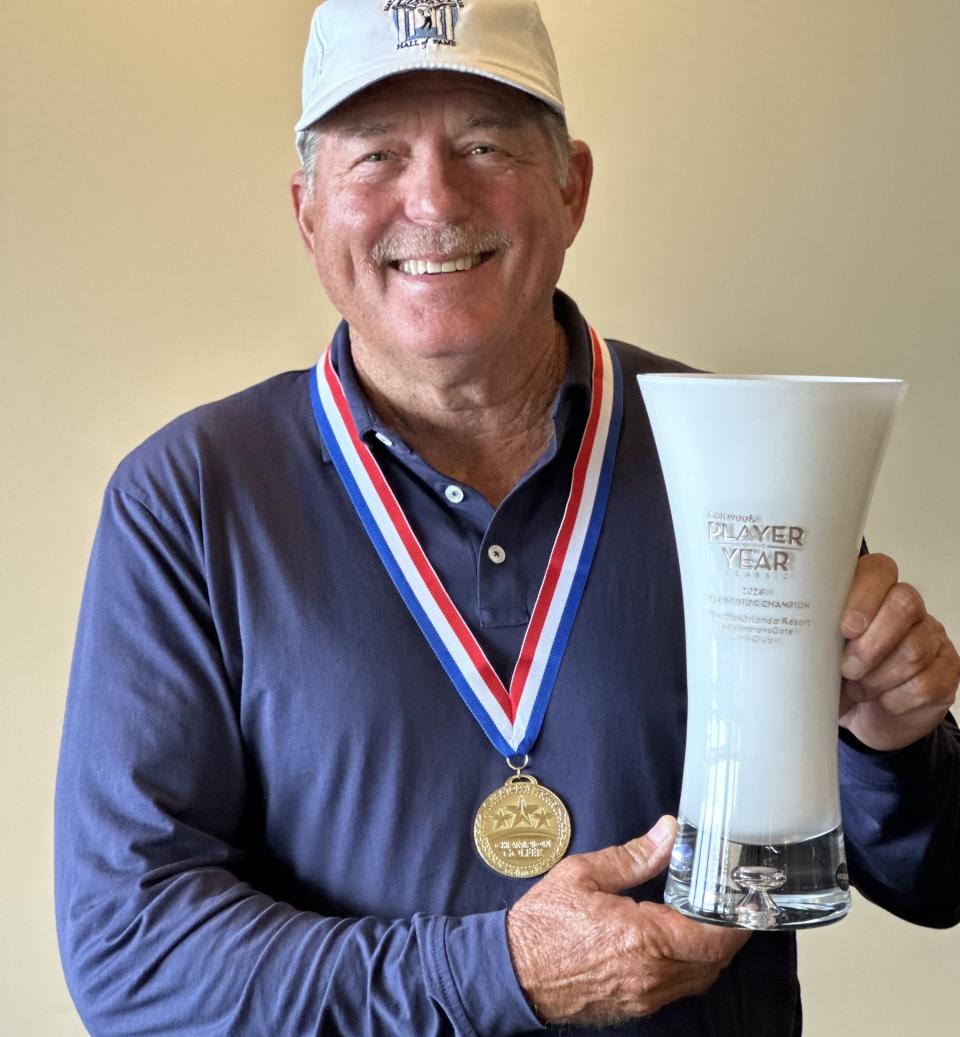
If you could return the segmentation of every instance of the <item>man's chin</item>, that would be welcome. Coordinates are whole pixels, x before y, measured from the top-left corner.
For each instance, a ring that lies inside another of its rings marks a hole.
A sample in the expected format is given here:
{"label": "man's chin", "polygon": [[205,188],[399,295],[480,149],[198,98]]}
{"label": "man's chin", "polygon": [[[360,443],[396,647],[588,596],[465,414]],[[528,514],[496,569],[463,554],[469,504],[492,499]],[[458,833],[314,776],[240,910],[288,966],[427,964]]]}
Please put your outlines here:
{"label": "man's chin", "polygon": [[431,328],[428,337],[421,334],[394,337],[394,349],[413,359],[423,360],[461,357],[465,358],[487,352],[490,336],[453,331],[444,335],[435,328]]}

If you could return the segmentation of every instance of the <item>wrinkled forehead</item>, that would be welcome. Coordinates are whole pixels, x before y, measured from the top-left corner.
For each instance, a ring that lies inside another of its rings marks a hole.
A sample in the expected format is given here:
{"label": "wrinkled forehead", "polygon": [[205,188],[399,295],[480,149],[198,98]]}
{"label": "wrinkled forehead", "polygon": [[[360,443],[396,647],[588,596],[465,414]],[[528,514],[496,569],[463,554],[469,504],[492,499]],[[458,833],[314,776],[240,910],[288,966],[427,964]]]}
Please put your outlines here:
{"label": "wrinkled forehead", "polygon": [[317,128],[336,134],[350,131],[356,126],[394,124],[410,111],[433,105],[455,105],[469,121],[489,121],[505,126],[522,127],[537,120],[538,102],[528,94],[478,75],[458,72],[436,71],[415,71],[397,74],[376,83],[344,102],[316,124]]}

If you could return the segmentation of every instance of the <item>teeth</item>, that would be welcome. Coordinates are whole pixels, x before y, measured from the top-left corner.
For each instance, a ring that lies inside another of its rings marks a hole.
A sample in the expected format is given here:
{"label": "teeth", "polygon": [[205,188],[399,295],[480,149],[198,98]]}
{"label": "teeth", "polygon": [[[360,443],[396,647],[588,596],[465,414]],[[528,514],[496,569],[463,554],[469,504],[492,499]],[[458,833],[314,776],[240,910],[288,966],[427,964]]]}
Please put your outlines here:
{"label": "teeth", "polygon": [[467,271],[480,264],[481,258],[480,254],[476,254],[440,262],[429,260],[409,259],[400,261],[397,268],[403,273],[417,276],[425,274],[442,274]]}

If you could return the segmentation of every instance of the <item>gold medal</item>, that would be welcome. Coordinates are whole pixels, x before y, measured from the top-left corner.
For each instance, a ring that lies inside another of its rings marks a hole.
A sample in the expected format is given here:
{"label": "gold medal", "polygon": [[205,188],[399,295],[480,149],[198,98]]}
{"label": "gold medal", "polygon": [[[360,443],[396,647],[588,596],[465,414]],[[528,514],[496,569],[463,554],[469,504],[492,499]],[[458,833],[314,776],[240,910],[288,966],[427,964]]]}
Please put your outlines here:
{"label": "gold medal", "polygon": [[570,842],[571,826],[569,814],[561,799],[530,775],[521,774],[522,768],[514,767],[516,773],[483,801],[476,814],[473,828],[475,845],[481,857],[494,870],[507,877],[526,878],[538,876],[552,868],[565,854]]}

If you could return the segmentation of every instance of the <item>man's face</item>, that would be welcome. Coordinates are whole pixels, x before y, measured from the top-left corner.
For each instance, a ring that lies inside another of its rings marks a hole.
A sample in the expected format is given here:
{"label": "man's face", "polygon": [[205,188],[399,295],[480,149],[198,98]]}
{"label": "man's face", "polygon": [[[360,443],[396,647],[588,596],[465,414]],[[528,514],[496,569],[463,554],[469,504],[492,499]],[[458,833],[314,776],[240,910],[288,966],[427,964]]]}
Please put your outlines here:
{"label": "man's face", "polygon": [[326,117],[317,150],[313,191],[308,193],[301,172],[293,176],[292,191],[301,231],[331,302],[350,323],[353,341],[399,359],[405,356],[435,357],[489,350],[532,333],[552,317],[552,292],[560,276],[564,255],[582,223],[591,174],[590,154],[583,144],[575,146],[568,185],[561,189],[555,152],[530,101],[517,91],[465,74],[430,72],[397,76],[373,87]]}

